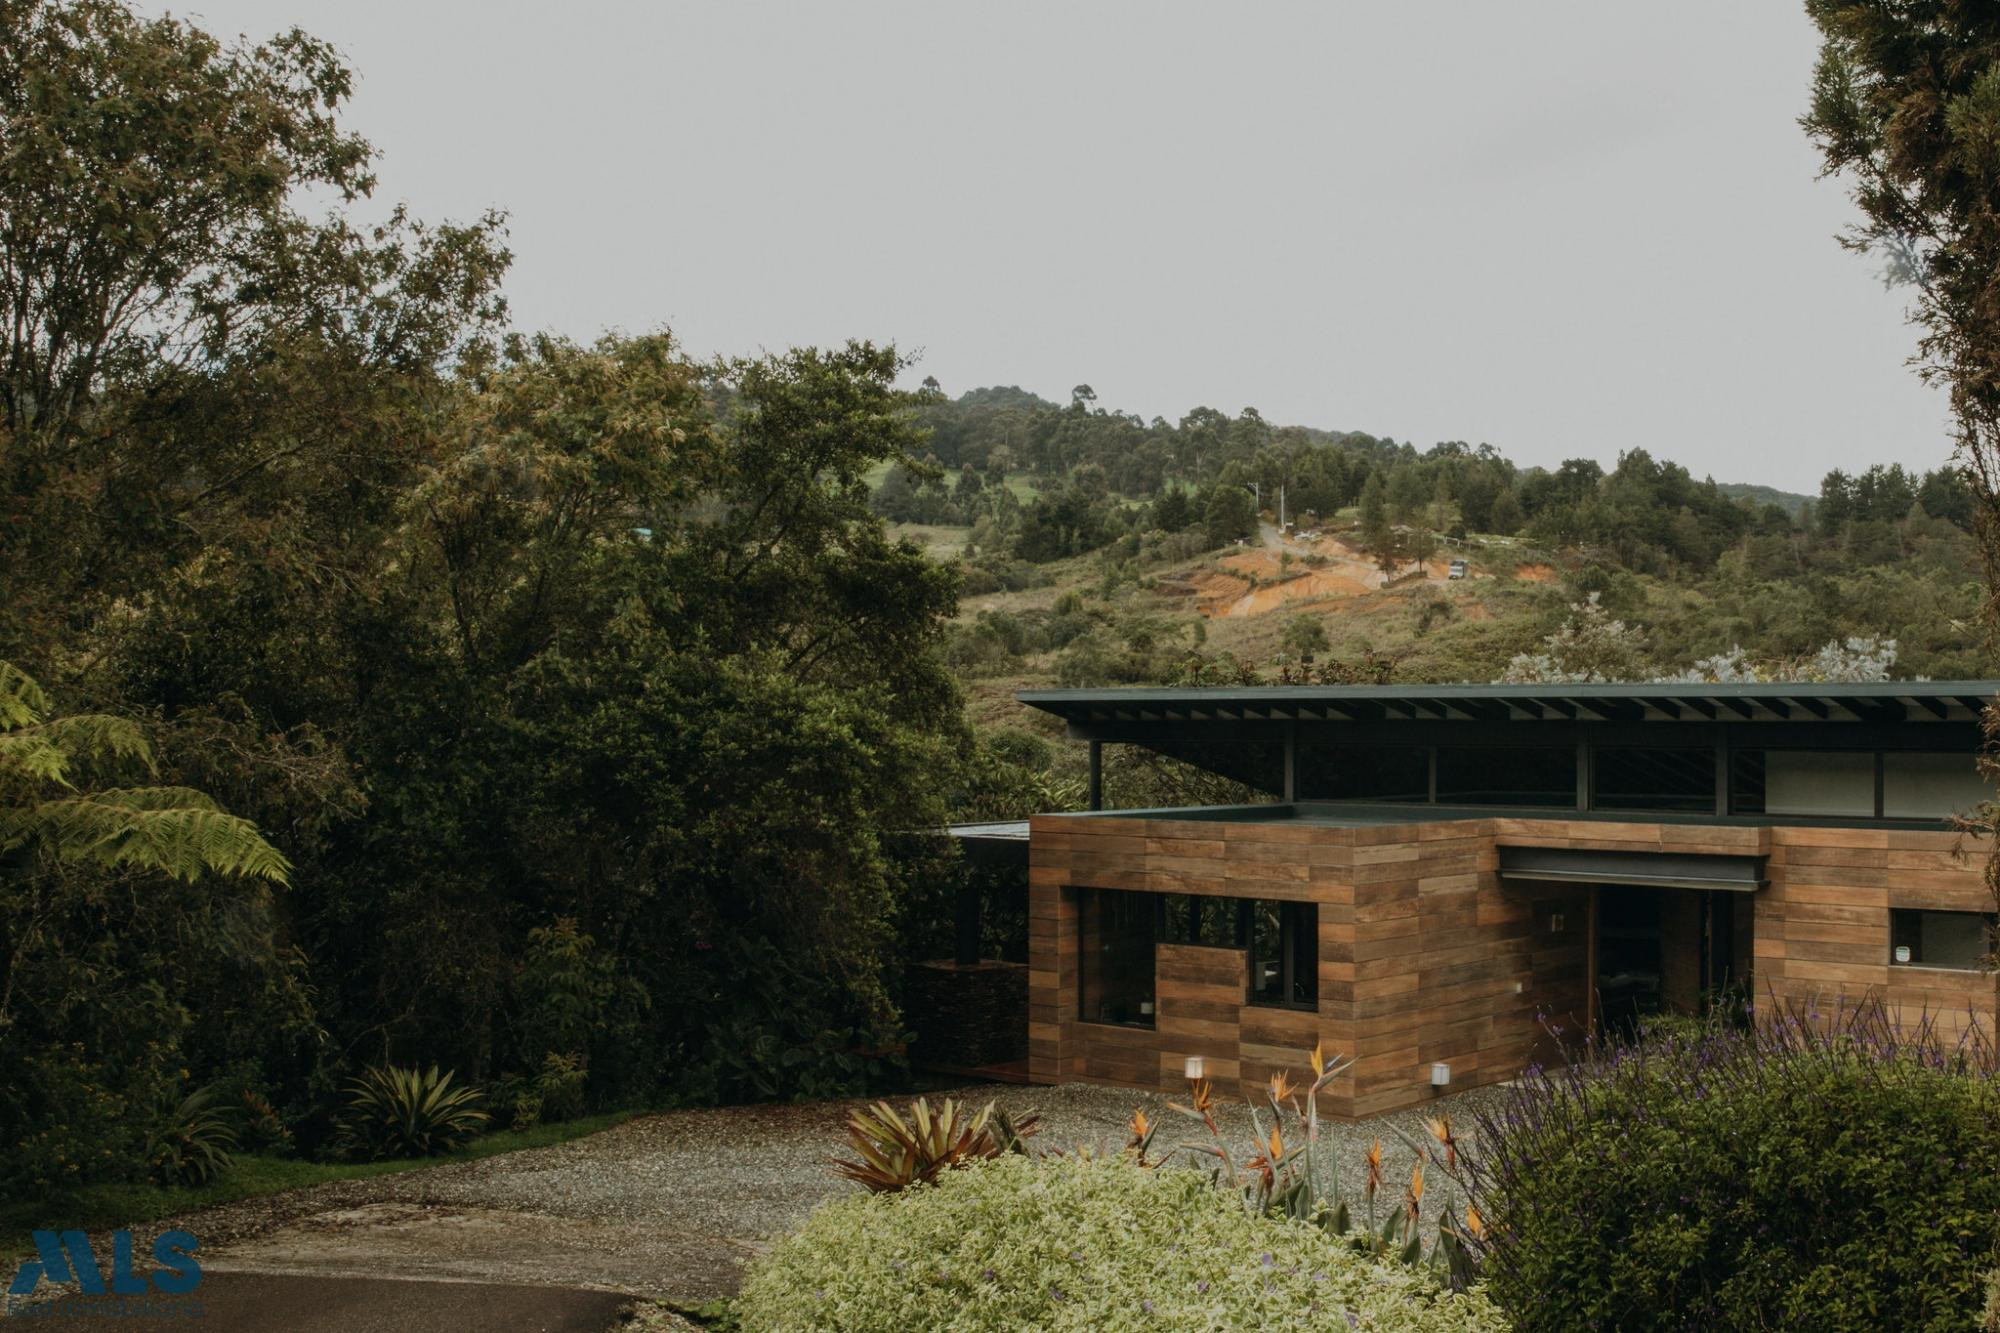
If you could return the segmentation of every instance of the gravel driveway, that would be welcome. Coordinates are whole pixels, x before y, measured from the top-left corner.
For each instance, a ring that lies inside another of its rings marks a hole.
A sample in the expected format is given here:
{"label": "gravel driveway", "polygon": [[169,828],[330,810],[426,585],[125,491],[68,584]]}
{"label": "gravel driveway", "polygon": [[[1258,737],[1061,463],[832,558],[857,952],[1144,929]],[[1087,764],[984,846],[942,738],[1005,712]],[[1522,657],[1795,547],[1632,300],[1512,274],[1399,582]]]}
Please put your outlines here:
{"label": "gravel driveway", "polygon": [[[854,1187],[828,1172],[825,1159],[840,1150],[844,1120],[857,1101],[670,1112],[646,1116],[569,1143],[369,1180],[341,1182],[215,1208],[175,1220],[201,1239],[204,1268],[223,1271],[382,1276],[597,1287],[693,1303],[731,1293],[767,1236],[793,1226],[817,1201]],[[1143,1106],[1161,1125],[1156,1151],[1203,1133],[1199,1125],[1165,1110],[1164,1095],[1074,1084],[1055,1087],[980,1086],[941,1094],[1042,1112],[1041,1146],[1121,1146],[1132,1110]],[[1385,1194],[1399,1201],[1410,1171],[1410,1155],[1387,1125],[1421,1137],[1424,1117],[1442,1108],[1467,1125],[1475,1104],[1496,1095],[1490,1088],[1457,1095],[1432,1107],[1354,1125],[1326,1126],[1345,1186],[1358,1204],[1367,1141],[1379,1134],[1384,1144]],[[1250,1140],[1246,1108],[1232,1104],[1218,1108],[1232,1151]],[[1427,1181],[1426,1204],[1451,1202],[1443,1180]]]}

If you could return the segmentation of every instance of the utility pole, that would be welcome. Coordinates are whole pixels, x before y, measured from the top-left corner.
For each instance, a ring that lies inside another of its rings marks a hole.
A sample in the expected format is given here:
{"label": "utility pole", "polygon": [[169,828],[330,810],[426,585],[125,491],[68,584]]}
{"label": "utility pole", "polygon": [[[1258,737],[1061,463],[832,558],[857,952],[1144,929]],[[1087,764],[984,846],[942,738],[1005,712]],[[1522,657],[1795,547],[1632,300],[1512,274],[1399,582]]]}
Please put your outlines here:
{"label": "utility pole", "polygon": [[1281,482],[1278,525],[1282,533],[1286,526],[1286,514],[1285,485]]}

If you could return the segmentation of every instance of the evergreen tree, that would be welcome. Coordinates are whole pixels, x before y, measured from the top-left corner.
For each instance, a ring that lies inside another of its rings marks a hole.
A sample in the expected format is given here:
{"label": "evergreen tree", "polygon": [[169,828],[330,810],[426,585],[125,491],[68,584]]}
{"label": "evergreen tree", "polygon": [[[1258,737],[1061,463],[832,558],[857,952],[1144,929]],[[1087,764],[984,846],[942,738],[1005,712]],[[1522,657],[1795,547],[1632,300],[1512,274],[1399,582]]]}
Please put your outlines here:
{"label": "evergreen tree", "polygon": [[1242,486],[1225,483],[1215,486],[1204,508],[1204,530],[1210,547],[1224,546],[1236,541],[1254,538],[1258,530],[1257,512],[1251,493]]}
{"label": "evergreen tree", "polygon": [[1395,535],[1388,516],[1385,485],[1379,471],[1371,470],[1363,486],[1360,499],[1360,537],[1363,549],[1385,566],[1392,564],[1396,555]]}

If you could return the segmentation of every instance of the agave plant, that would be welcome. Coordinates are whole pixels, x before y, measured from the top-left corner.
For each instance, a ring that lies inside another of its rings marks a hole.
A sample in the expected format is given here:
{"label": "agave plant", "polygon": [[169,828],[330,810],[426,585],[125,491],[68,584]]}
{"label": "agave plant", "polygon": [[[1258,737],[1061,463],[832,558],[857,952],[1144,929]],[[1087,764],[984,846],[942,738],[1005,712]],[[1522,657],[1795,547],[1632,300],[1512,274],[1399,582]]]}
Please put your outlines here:
{"label": "agave plant", "polygon": [[439,1155],[460,1146],[487,1123],[488,1115],[479,1108],[480,1090],[453,1083],[454,1073],[433,1066],[426,1070],[389,1066],[371,1066],[350,1086],[347,1110],[340,1124],[339,1142],[347,1153],[372,1159]]}
{"label": "agave plant", "polygon": [[835,1172],[866,1187],[871,1193],[889,1193],[932,1182],[944,1171],[972,1161],[990,1159],[1008,1152],[1026,1154],[1025,1141],[1039,1129],[1039,1115],[1031,1111],[1014,1118],[990,1102],[973,1116],[949,1097],[935,1111],[923,1097],[911,1103],[907,1120],[884,1100],[851,1115],[847,1128],[850,1149],[859,1160],[830,1159]]}
{"label": "agave plant", "polygon": [[154,1180],[169,1185],[204,1185],[214,1180],[233,1163],[233,1151],[237,1145],[235,1132],[216,1107],[212,1090],[205,1087],[186,1094],[151,1137],[147,1150]]}

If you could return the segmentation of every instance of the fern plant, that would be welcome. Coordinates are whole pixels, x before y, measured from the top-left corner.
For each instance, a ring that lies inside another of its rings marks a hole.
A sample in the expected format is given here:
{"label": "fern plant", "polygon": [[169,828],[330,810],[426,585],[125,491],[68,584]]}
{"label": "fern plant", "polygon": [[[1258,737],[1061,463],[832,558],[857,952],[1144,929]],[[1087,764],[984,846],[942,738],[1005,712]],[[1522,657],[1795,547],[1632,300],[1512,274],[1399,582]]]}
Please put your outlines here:
{"label": "fern plant", "polygon": [[153,754],[142,730],[128,719],[95,713],[52,718],[49,698],[35,680],[11,663],[0,661],[0,854],[26,850],[59,860],[156,871],[191,881],[207,870],[284,882],[290,868],[284,857],[268,844],[249,821],[224,812],[204,793],[178,785],[81,789],[72,776],[80,763],[124,764],[156,772]]}
{"label": "fern plant", "polygon": [[350,1086],[347,1110],[339,1127],[338,1144],[348,1154],[373,1160],[441,1155],[458,1147],[488,1123],[487,1113],[479,1108],[480,1090],[464,1085],[454,1085],[454,1073],[433,1066],[423,1070],[393,1066],[371,1066]]}
{"label": "fern plant", "polygon": [[216,1106],[211,1089],[199,1088],[182,1099],[153,1134],[147,1150],[154,1180],[163,1185],[202,1185],[210,1183],[233,1164],[233,1151],[237,1145],[235,1132]]}

